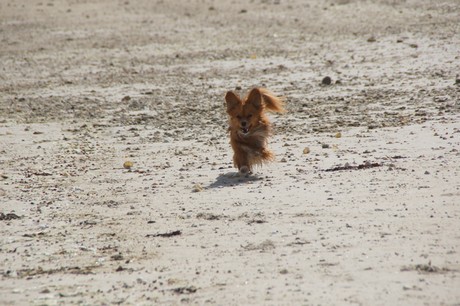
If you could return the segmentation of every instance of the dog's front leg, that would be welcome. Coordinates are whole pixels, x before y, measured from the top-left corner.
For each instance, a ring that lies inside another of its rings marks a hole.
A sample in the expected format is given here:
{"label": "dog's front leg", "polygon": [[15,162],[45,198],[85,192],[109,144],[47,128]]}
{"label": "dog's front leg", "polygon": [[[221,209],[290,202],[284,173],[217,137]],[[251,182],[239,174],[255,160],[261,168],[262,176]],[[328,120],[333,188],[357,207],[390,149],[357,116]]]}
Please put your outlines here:
{"label": "dog's front leg", "polygon": [[241,144],[235,144],[234,146],[233,144],[234,155],[233,157],[234,165],[239,171],[242,174],[246,174],[250,172],[251,170],[251,166],[249,163],[249,152],[247,152],[247,148],[248,149],[245,145]]}

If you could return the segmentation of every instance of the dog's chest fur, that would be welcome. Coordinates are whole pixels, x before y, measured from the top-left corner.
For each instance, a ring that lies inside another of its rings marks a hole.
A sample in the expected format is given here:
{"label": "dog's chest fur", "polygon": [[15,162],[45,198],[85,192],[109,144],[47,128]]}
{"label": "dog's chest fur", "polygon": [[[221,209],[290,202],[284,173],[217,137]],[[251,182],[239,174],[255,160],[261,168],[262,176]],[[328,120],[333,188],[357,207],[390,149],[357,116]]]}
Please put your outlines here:
{"label": "dog's chest fur", "polygon": [[249,133],[245,134],[238,130],[231,130],[231,138],[235,141],[251,148],[256,149],[262,148],[266,145],[267,139],[270,133],[269,126],[264,125],[260,125],[257,127],[252,129]]}

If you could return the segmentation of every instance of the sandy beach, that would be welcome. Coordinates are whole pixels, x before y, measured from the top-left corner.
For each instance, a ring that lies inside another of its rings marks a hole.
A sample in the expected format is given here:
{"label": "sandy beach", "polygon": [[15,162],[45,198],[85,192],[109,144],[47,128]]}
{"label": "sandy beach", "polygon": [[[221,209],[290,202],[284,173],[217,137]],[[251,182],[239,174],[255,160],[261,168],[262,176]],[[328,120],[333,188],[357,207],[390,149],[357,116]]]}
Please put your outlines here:
{"label": "sandy beach", "polygon": [[[0,4],[0,305],[460,305],[460,35],[460,5],[458,1],[347,0],[163,1],[7,0]],[[286,100],[287,114],[271,115],[275,130],[269,146],[276,153],[276,161],[257,169],[251,176],[238,175],[232,163],[224,101],[228,89],[244,95],[253,86],[266,87]]]}

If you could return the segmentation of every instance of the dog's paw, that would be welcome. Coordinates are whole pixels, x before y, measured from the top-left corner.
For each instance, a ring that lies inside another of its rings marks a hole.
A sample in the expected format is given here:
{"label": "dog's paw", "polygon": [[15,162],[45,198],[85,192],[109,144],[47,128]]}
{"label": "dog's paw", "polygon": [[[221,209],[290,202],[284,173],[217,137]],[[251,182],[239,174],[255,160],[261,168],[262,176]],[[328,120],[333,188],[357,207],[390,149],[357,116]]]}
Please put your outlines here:
{"label": "dog's paw", "polygon": [[245,166],[242,166],[239,170],[240,175],[245,175],[250,173],[249,167]]}

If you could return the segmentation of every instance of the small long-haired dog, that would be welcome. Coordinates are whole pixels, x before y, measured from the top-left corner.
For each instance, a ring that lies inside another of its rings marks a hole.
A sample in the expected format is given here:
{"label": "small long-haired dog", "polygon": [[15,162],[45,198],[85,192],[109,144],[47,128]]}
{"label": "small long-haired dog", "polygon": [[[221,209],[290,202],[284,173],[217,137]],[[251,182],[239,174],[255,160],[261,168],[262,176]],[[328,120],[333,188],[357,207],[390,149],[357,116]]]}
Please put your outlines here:
{"label": "small long-haired dog", "polygon": [[227,111],[229,118],[229,122],[230,142],[234,152],[233,161],[236,168],[243,174],[252,172],[253,166],[274,160],[274,155],[267,147],[267,142],[268,138],[271,134],[271,124],[264,112],[268,111],[281,113],[285,112],[283,101],[265,89],[259,88],[253,88],[246,97],[242,99],[234,93],[230,91],[225,96]]}

